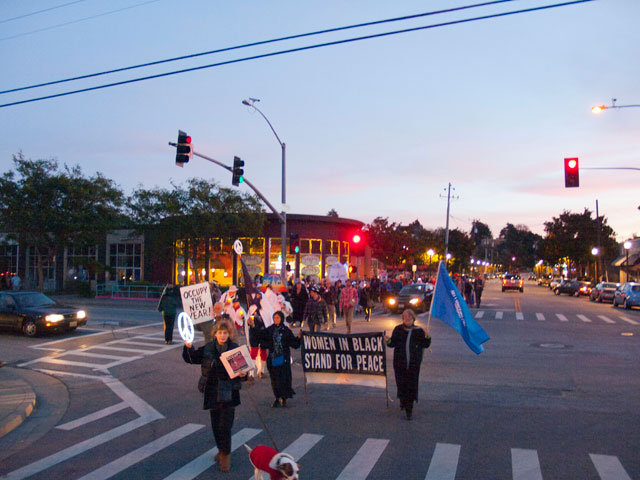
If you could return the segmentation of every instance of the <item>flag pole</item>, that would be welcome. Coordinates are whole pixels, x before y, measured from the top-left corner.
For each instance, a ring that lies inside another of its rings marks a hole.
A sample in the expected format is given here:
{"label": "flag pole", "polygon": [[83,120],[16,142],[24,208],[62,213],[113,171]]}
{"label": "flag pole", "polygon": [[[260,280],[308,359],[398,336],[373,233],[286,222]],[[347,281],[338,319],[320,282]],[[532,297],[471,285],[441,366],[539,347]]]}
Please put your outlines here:
{"label": "flag pole", "polygon": [[436,297],[436,292],[438,285],[438,280],[440,273],[440,266],[442,262],[442,260],[440,260],[438,264],[438,272],[436,278],[436,283],[434,289],[433,295],[432,296],[432,300],[430,306],[427,325],[427,329],[431,328],[430,327],[430,323],[431,319],[434,300]]}

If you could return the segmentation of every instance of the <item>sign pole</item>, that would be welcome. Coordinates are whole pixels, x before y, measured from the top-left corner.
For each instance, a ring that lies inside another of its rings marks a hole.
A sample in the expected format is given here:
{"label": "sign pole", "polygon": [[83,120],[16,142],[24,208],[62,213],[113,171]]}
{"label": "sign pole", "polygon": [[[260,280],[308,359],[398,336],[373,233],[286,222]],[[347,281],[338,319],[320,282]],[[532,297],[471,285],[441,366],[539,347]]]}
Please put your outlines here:
{"label": "sign pole", "polygon": [[[389,393],[388,382],[387,369],[386,348],[386,344],[385,347],[385,360],[384,364],[385,372],[385,379],[386,399],[386,408],[389,409]],[[383,331],[383,342],[386,335],[386,331],[387,330]]]}

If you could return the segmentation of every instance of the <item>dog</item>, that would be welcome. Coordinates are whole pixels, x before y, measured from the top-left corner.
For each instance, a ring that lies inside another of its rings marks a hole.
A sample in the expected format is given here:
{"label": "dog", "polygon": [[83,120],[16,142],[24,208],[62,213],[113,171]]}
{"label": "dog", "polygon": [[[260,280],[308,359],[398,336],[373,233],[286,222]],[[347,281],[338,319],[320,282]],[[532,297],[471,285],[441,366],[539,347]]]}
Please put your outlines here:
{"label": "dog", "polygon": [[259,445],[252,449],[248,445],[244,444],[249,454],[249,458],[255,470],[254,473],[255,480],[263,480],[263,473],[267,473],[271,480],[299,480],[298,474],[300,467],[295,461],[293,457],[286,453],[282,453],[265,445]]}

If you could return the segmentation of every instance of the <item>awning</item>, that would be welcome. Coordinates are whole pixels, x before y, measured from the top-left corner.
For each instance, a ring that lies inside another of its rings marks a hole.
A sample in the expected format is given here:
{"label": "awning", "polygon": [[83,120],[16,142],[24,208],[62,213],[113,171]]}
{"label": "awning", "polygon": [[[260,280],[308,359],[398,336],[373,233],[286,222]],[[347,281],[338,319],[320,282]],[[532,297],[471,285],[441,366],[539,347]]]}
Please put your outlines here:
{"label": "awning", "polygon": [[[627,256],[626,254],[616,258],[611,264],[612,266],[619,267],[627,267]],[[637,263],[640,257],[640,253],[632,253],[634,254],[629,254],[628,259],[628,265],[632,267]]]}

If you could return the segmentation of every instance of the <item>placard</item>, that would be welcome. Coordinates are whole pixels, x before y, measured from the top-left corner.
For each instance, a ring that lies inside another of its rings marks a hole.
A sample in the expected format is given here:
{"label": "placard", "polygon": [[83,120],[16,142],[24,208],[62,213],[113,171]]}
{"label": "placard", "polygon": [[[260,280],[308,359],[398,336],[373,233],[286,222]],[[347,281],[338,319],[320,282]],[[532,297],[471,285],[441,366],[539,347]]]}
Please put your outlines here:
{"label": "placard", "polygon": [[208,282],[205,282],[197,284],[191,285],[180,288],[180,293],[183,309],[189,316],[194,324],[197,324],[214,319],[213,312],[213,304],[210,290],[210,286]]}
{"label": "placard", "polygon": [[307,383],[329,383],[371,386],[381,388],[386,388],[386,349],[383,332],[355,334],[340,334],[303,332],[302,341],[302,364]]}
{"label": "placard", "polygon": [[246,345],[243,345],[234,349],[221,353],[220,358],[230,378],[234,378],[243,373],[248,373],[254,369],[255,365],[250,356],[249,351]]}

